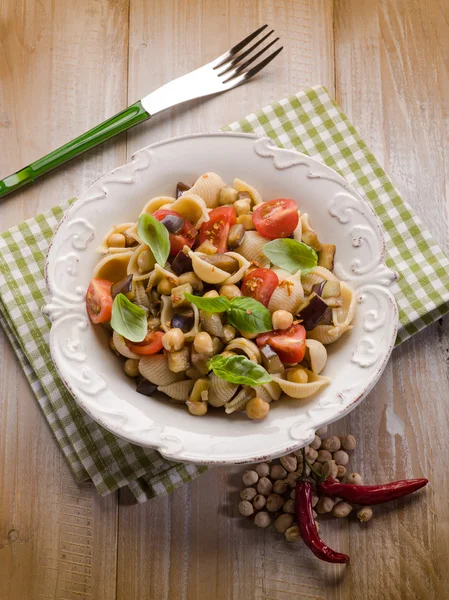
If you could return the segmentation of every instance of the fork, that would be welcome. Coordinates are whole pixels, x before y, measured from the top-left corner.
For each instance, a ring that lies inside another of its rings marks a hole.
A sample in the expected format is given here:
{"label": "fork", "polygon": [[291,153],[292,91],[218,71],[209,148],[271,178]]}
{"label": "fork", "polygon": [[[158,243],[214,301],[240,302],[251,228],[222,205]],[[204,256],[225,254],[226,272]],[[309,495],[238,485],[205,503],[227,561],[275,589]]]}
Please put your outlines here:
{"label": "fork", "polygon": [[[68,161],[122,132],[150,118],[161,111],[190,100],[227,91],[245,82],[255,75],[273,60],[283,50],[282,46],[264,58],[260,57],[280,39],[270,39],[274,31],[272,30],[250,45],[269,25],[263,25],[225,53],[203,66],[162,86],[124,110],[26,167],[0,181],[0,199]],[[263,47],[253,54],[259,46]]]}

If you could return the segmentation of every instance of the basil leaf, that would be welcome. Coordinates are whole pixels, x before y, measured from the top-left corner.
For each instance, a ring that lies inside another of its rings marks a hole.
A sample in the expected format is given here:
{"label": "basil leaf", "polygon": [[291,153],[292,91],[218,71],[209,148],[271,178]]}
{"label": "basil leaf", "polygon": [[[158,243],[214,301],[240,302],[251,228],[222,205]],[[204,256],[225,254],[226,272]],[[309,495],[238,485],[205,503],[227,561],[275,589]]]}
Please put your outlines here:
{"label": "basil leaf", "polygon": [[230,301],[224,296],[222,296],[207,298],[196,296],[189,293],[185,293],[185,296],[191,303],[195,304],[198,308],[207,312],[215,313],[219,313],[224,312],[228,309],[230,305]]}
{"label": "basil leaf", "polygon": [[250,333],[262,333],[272,330],[272,319],[270,311],[261,303],[251,298],[245,297],[233,297],[230,303],[230,306],[227,311],[227,316],[228,322],[241,332]]}
{"label": "basil leaf", "polygon": [[302,275],[309,273],[312,269],[316,267],[318,263],[318,258],[316,252],[309,246],[301,242],[288,238],[281,238],[267,243],[263,248],[263,252],[268,259],[275,265],[288,271],[293,274],[300,270]]}
{"label": "basil leaf", "polygon": [[132,342],[139,342],[143,341],[147,334],[147,318],[146,311],[141,307],[131,302],[124,294],[120,293],[115,298],[112,307],[111,327],[115,331],[127,339]]}
{"label": "basil leaf", "polygon": [[225,357],[218,355],[209,360],[209,366],[217,376],[226,381],[237,384],[244,384],[252,386],[271,382],[272,378],[268,372],[261,366],[251,361],[247,357],[241,356],[235,356]]}
{"label": "basil leaf", "polygon": [[149,246],[157,262],[160,266],[164,267],[169,255],[170,249],[170,243],[168,229],[153,216],[147,213],[143,213],[139,218],[138,223],[138,235],[143,242]]}

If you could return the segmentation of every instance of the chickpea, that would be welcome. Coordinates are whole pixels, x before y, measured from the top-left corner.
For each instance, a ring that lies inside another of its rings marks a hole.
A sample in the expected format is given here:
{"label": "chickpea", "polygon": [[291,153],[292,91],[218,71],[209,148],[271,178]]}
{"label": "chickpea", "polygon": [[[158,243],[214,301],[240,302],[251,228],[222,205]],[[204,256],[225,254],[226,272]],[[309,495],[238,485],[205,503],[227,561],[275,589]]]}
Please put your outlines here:
{"label": "chickpea", "polygon": [[326,450],[333,453],[334,452],[338,451],[341,447],[341,442],[339,437],[335,436],[331,436],[321,441],[323,442],[322,443],[322,449]]}
{"label": "chickpea", "polygon": [[293,525],[287,529],[284,534],[285,536],[286,541],[290,542],[294,542],[300,539],[301,537],[299,528],[297,525]]}
{"label": "chickpea", "polygon": [[293,321],[293,316],[290,312],[283,310],[275,310],[272,315],[272,321],[273,329],[278,330],[278,329],[282,330],[287,329],[292,325]]}
{"label": "chickpea", "polygon": [[307,383],[308,381],[308,376],[306,371],[301,367],[297,367],[292,369],[287,370],[287,380],[294,383]]}
{"label": "chickpea", "polygon": [[327,514],[327,513],[331,512],[334,506],[334,500],[326,496],[321,496],[316,506],[316,512],[319,514]]}
{"label": "chickpea", "polygon": [[195,367],[191,367],[185,371],[188,378],[196,381],[198,379],[202,378],[203,376]]}
{"label": "chickpea", "polygon": [[196,334],[194,339],[193,346],[194,350],[199,354],[212,354],[214,349],[213,346],[213,342],[211,337],[209,333],[205,332],[200,332]]}
{"label": "chickpea", "polygon": [[317,435],[315,435],[315,437],[313,441],[311,442],[310,447],[311,448],[315,450],[319,450],[321,447],[322,441],[321,443],[321,438]]}
{"label": "chickpea", "polygon": [[125,247],[126,245],[126,238],[124,234],[122,233],[112,233],[107,240],[107,243],[108,247],[121,248]]}
{"label": "chickpea", "polygon": [[248,470],[246,471],[245,471],[242,477],[243,483],[247,486],[251,486],[255,484],[259,481],[259,476],[256,471],[252,470]]}
{"label": "chickpea", "polygon": [[348,464],[349,460],[349,456],[346,452],[342,450],[339,450],[333,454],[333,458],[336,464],[344,466]]}
{"label": "chickpea", "polygon": [[289,487],[291,488],[295,488],[297,479],[300,477],[301,473],[297,472],[292,472],[287,475],[287,482]]}
{"label": "chickpea", "polygon": [[203,294],[203,298],[211,298],[218,297],[219,295],[219,293],[215,290],[211,290]]}
{"label": "chickpea", "polygon": [[158,283],[157,288],[158,293],[162,295],[170,295],[172,290],[176,285],[175,283],[171,283],[167,278],[164,278]]}
{"label": "chickpea", "polygon": [[126,232],[122,233],[125,237],[126,242],[126,246],[129,247],[136,246],[137,244],[137,240],[131,236]]}
{"label": "chickpea", "polygon": [[337,477],[338,479],[342,479],[346,474],[347,470],[345,466],[339,465],[338,464]]}
{"label": "chickpea", "polygon": [[260,511],[262,512],[257,513],[254,520],[254,524],[259,527],[263,528],[268,526],[271,522],[271,518],[269,514],[264,511]]}
{"label": "chickpea", "polygon": [[265,507],[266,503],[266,498],[263,494],[258,494],[254,497],[253,501],[253,505],[256,510],[261,510]]}
{"label": "chickpea", "polygon": [[298,463],[297,458],[293,455],[288,455],[280,458],[280,462],[287,472],[293,472],[297,470]]}
{"label": "chickpea", "polygon": [[149,272],[152,268],[154,261],[152,254],[149,248],[144,248],[139,254],[137,261],[137,266],[140,273],[145,273]]}
{"label": "chickpea", "polygon": [[332,510],[332,515],[338,518],[343,518],[348,516],[352,510],[352,506],[348,503],[343,501],[338,501],[334,506]]}
{"label": "chickpea", "polygon": [[318,534],[320,530],[320,525],[318,521],[316,520],[315,519],[315,524]]}
{"label": "chickpea", "polygon": [[274,526],[277,532],[281,533],[285,533],[285,532],[288,528],[292,526],[294,518],[292,515],[284,513],[285,514],[280,515],[274,522]]}
{"label": "chickpea", "polygon": [[322,475],[326,477],[331,477],[329,478],[335,479],[337,478],[338,468],[334,460],[330,460],[323,464],[322,471]]}
{"label": "chickpea", "polygon": [[322,449],[318,451],[318,455],[316,459],[318,462],[323,463],[327,462],[331,460],[332,460],[332,456],[330,452]]}
{"label": "chickpea", "polygon": [[237,217],[237,224],[242,224],[245,228],[245,230],[254,230],[255,228],[254,222],[251,214],[243,214]]}
{"label": "chickpea", "polygon": [[311,447],[310,447],[308,453],[306,454],[306,458],[310,461],[308,462],[315,462],[318,456],[318,452]]}
{"label": "chickpea", "polygon": [[290,491],[290,498],[294,500],[296,499],[296,489],[294,489]]}
{"label": "chickpea", "polygon": [[249,214],[251,209],[251,201],[248,197],[244,199],[238,200],[234,203],[234,208],[238,217],[245,214]]}
{"label": "chickpea", "polygon": [[280,495],[276,493],[273,493],[268,496],[267,500],[266,507],[269,512],[275,512],[281,509],[284,503],[284,499]]}
{"label": "chickpea", "polygon": [[266,477],[261,477],[257,485],[257,489],[258,493],[265,496],[269,496],[271,494],[273,487],[271,480]]}
{"label": "chickpea", "polygon": [[241,331],[240,334],[243,338],[251,340],[257,338],[258,335],[260,335],[256,333],[252,333]]}
{"label": "chickpea", "polygon": [[139,375],[139,359],[129,358],[125,362],[123,366],[123,369],[128,377],[138,377]]}
{"label": "chickpea", "polygon": [[240,496],[242,500],[251,501],[254,499],[257,494],[257,492],[255,488],[251,487],[247,487],[241,491]]}
{"label": "chickpea", "polygon": [[272,480],[277,480],[284,479],[287,475],[287,473],[285,469],[280,465],[273,465],[271,468],[270,472],[270,476]]}
{"label": "chickpea", "polygon": [[254,512],[254,508],[250,502],[244,500],[239,503],[239,509],[240,513],[244,516],[251,516]]}
{"label": "chickpea", "polygon": [[265,477],[269,476],[270,468],[270,466],[266,463],[261,463],[257,465],[255,469],[256,471],[260,477]]}
{"label": "chickpea", "polygon": [[218,200],[221,205],[232,204],[237,200],[238,196],[238,191],[232,187],[227,185],[220,189],[218,196]]}
{"label": "chickpea", "polygon": [[314,492],[312,492],[311,500],[312,508],[315,508],[318,503],[319,499],[319,496]]}
{"label": "chickpea", "polygon": [[273,490],[274,492],[279,494],[283,494],[287,491],[288,487],[288,485],[287,480],[279,479],[277,480],[276,480],[273,486]]}
{"label": "chickpea", "polygon": [[232,284],[228,284],[226,285],[222,285],[219,289],[219,295],[224,296],[230,300],[235,297],[243,296],[241,291],[236,285]]}
{"label": "chickpea", "polygon": [[195,416],[203,416],[207,413],[208,407],[208,403],[206,402],[195,402],[187,401],[188,411],[189,409],[190,414],[194,415]]}
{"label": "chickpea", "polygon": [[373,514],[373,510],[369,506],[365,506],[358,510],[356,514],[360,522],[366,522],[370,520],[372,518]]}
{"label": "chickpea", "polygon": [[201,279],[193,272],[187,272],[182,274],[178,278],[178,285],[189,283],[191,284],[193,290],[200,292],[203,290],[204,285]]}
{"label": "chickpea", "polygon": [[316,430],[316,435],[322,438],[326,435],[328,428],[327,426],[324,426]]}
{"label": "chickpea", "polygon": [[350,435],[346,435],[341,438],[341,440],[342,446],[344,450],[354,450],[356,446],[356,440],[354,436]]}
{"label": "chickpea", "polygon": [[170,352],[181,350],[184,346],[185,338],[184,334],[181,329],[177,328],[173,328],[163,335],[162,340],[162,344],[165,349]]}
{"label": "chickpea", "polygon": [[287,513],[294,515],[296,511],[295,510],[295,501],[292,499],[288,499],[285,503],[283,507],[284,512]]}
{"label": "chickpea", "polygon": [[313,467],[314,471],[318,474],[321,474],[323,469],[323,463],[316,461],[313,465]]}
{"label": "chickpea", "polygon": [[362,485],[362,479],[359,473],[350,473],[346,478],[346,483],[354,485]]}
{"label": "chickpea", "polygon": [[232,326],[227,324],[223,326],[223,334],[220,338],[227,344],[235,338],[236,334],[236,329]]}
{"label": "chickpea", "polygon": [[246,413],[249,418],[255,420],[261,419],[265,417],[270,409],[270,405],[261,398],[256,397],[249,400],[246,406]]}

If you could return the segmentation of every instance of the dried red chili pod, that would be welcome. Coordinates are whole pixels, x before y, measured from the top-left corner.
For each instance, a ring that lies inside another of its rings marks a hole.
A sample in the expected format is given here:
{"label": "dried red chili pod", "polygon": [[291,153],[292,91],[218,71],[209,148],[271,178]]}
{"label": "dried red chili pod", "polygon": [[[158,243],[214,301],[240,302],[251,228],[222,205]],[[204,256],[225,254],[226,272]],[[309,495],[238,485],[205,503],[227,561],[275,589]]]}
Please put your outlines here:
{"label": "dried red chili pod", "polygon": [[376,485],[368,486],[347,484],[341,483],[331,478],[329,478],[324,481],[317,483],[317,490],[327,496],[340,498],[353,504],[357,504],[366,506],[380,504],[401,498],[418,490],[427,485],[428,480],[424,478],[407,480],[402,480],[381,485]]}

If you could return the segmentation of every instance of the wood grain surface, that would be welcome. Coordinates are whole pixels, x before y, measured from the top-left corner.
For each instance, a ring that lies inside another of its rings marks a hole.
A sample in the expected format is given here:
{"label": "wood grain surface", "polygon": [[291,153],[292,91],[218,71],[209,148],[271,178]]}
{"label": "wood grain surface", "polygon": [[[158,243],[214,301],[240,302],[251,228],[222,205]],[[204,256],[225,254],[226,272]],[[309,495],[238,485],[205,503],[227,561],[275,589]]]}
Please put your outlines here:
{"label": "wood grain surface", "polygon": [[[100,500],[91,484],[77,485],[6,341],[0,330],[0,600],[381,600],[449,600],[449,448],[446,440],[449,427],[449,319],[433,325],[398,348],[376,388],[356,410],[331,428],[337,434],[353,432],[359,443],[351,464],[369,482],[425,475],[432,481],[426,494],[379,510],[365,527],[353,520],[326,521],[322,526],[323,536],[336,548],[351,553],[352,563],[348,569],[319,563],[301,545],[289,546],[278,533],[260,530],[237,516],[241,468],[216,468],[168,496],[137,506],[127,491]],[[216,129],[268,103],[308,85],[323,83],[340,103],[403,194],[447,252],[449,248],[449,4],[448,0],[243,0],[0,0],[0,177],[9,174],[85,130],[170,79],[206,62],[262,23],[268,22],[282,38],[285,50],[264,74],[228,94],[169,111],[42,179],[22,193],[9,196],[0,207],[0,229],[4,229],[81,192],[101,174],[124,162],[135,150],[151,142],[176,134]]]}

